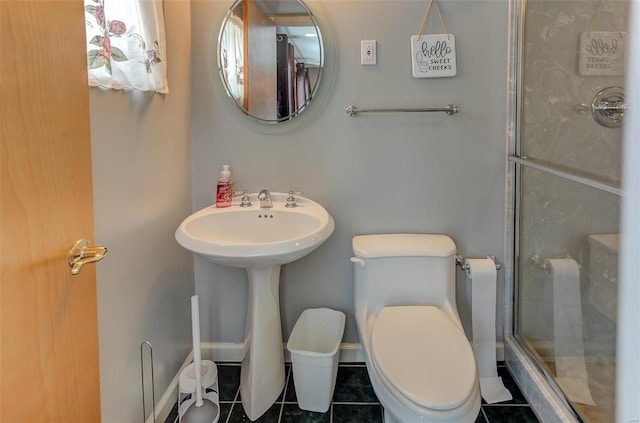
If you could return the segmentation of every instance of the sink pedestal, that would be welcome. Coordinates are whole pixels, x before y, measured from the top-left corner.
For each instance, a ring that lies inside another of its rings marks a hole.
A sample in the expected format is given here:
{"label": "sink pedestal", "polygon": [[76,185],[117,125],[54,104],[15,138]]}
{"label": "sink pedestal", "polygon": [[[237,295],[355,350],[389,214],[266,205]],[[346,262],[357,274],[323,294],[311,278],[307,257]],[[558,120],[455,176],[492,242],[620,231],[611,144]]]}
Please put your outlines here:
{"label": "sink pedestal", "polygon": [[[285,384],[284,356],[279,301],[279,280],[281,265],[293,262],[309,254],[328,239],[336,226],[331,215],[319,204],[307,198],[301,197],[296,198],[297,207],[291,207],[291,194],[271,192],[272,208],[264,209],[257,204],[244,207],[237,206],[220,208],[212,206],[199,210],[183,220],[175,233],[176,240],[185,248],[220,265],[247,269],[249,286],[244,354],[241,369],[241,387],[242,403],[246,414],[253,422],[268,410],[280,394]],[[257,203],[258,193],[248,196]]]}
{"label": "sink pedestal", "polygon": [[245,412],[249,419],[254,421],[267,411],[279,396],[285,384],[284,356],[279,301],[280,264],[266,267],[247,267],[247,271],[249,283],[248,306],[245,337],[245,353],[241,367],[241,380],[240,391]]}

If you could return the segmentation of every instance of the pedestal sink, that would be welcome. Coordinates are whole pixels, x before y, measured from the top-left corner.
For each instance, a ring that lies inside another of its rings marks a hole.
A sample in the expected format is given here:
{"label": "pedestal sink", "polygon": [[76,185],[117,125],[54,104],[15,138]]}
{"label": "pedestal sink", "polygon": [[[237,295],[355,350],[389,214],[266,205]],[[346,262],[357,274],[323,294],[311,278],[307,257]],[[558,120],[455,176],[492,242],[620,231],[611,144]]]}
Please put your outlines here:
{"label": "pedestal sink", "polygon": [[332,216],[318,203],[303,197],[296,198],[296,207],[286,207],[288,195],[283,193],[271,193],[273,208],[260,208],[256,193],[250,195],[252,206],[240,208],[239,203],[226,208],[207,207],[186,218],[176,230],[176,240],[185,248],[221,265],[246,268],[249,282],[248,311],[245,338],[245,353],[241,369],[241,393],[243,406],[246,414],[252,421],[260,417],[275,401],[284,387],[285,380],[283,348],[279,301],[279,278],[281,265],[294,261],[310,253],[324,242],[333,232],[335,225]]}

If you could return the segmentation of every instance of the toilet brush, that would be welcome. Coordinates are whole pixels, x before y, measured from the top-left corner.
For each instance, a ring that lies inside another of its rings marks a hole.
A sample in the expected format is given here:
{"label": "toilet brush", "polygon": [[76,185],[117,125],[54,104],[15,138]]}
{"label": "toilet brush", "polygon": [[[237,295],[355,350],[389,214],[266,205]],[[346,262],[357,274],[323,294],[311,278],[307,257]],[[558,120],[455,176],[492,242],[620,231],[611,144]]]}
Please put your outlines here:
{"label": "toilet brush", "polygon": [[206,395],[203,399],[202,374],[202,368],[200,344],[199,313],[199,306],[198,295],[191,296],[192,325],[193,349],[194,360],[195,386],[195,402],[192,402],[182,416],[181,421],[187,423],[214,423],[218,421],[219,415],[219,405]]}

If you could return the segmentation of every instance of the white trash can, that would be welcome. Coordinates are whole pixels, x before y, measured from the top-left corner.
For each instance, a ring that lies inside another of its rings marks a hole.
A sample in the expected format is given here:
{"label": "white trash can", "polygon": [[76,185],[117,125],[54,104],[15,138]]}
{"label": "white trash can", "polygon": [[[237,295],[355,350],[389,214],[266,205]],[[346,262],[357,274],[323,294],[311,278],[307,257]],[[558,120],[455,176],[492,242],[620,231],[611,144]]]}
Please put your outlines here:
{"label": "white trash can", "polygon": [[342,312],[326,308],[317,308],[304,310],[295,325],[287,343],[287,348],[291,355],[295,388],[299,407],[304,410],[324,413],[329,409],[335,385],[338,366],[339,352],[339,347],[342,340],[346,318]]}

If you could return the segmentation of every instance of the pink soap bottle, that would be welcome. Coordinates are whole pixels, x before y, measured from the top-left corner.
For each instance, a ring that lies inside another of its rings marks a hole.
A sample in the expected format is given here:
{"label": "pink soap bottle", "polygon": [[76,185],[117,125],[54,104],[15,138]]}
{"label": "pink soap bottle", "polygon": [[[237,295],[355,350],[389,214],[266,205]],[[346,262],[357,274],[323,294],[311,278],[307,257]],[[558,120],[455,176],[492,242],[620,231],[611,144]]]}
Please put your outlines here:
{"label": "pink soap bottle", "polygon": [[219,208],[232,206],[233,184],[231,178],[230,165],[223,165],[223,169],[220,174],[220,177],[217,182],[216,205]]}

